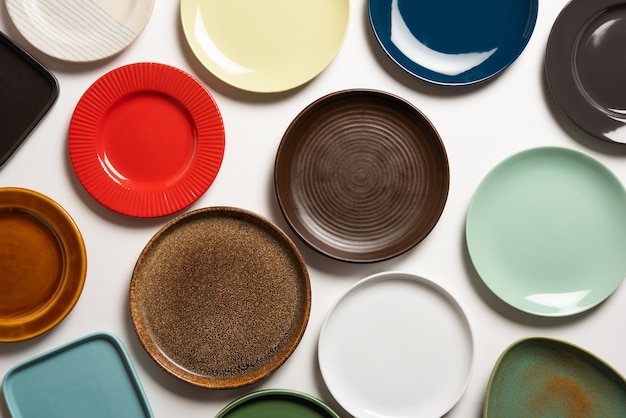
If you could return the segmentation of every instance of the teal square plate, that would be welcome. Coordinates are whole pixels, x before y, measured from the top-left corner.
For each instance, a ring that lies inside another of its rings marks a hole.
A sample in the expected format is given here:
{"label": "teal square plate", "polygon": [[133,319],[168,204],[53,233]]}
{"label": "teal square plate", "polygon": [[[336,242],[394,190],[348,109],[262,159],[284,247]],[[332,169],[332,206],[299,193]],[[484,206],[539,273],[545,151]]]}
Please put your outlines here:
{"label": "teal square plate", "polygon": [[121,341],[110,333],[96,333],[69,343],[19,364],[8,371],[4,378],[2,387],[8,408],[14,418],[29,417],[63,418],[153,417],[151,409],[130,359]]}

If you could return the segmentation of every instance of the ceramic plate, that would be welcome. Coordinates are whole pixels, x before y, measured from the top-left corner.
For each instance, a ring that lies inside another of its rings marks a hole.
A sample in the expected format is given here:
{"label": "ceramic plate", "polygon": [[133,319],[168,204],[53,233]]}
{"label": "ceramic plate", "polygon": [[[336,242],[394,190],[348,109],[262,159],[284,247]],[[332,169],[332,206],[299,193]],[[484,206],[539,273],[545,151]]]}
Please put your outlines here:
{"label": "ceramic plate", "polygon": [[226,83],[243,90],[264,93],[285,91],[299,86],[313,79],[327,67],[339,51],[347,31],[349,20],[349,0],[277,0],[260,2],[255,0],[224,1],[181,0],[180,5],[182,24],[187,42],[197,58],[212,74]]}
{"label": "ceramic plate", "polygon": [[545,316],[564,316],[578,313],[598,305],[616,289],[626,274],[626,193],[620,181],[605,167],[593,158],[577,151],[554,147],[547,147],[527,150],[508,158],[493,169],[477,188],[469,208],[466,224],[466,235],[469,254],[478,273],[488,288],[510,305],[525,312]]}
{"label": "ceramic plate", "polygon": [[251,384],[267,376],[285,362],[297,346],[305,330],[310,310],[310,283],[305,263],[294,245],[282,231],[268,221],[250,212],[235,208],[211,207],[183,214],[166,224],[149,242],[138,259],[132,277],[130,291],[130,306],[133,322],[140,340],[151,357],[168,372],[181,379],[198,386],[216,389],[227,389]]}
{"label": "ceramic plate", "polygon": [[535,26],[538,10],[538,0],[512,0],[504,2],[500,0],[473,1],[457,0],[443,2],[420,0],[407,1],[399,0],[368,0],[370,21],[374,34],[385,52],[394,62],[409,73],[423,80],[440,85],[465,85],[477,83],[491,78],[499,74],[517,59],[528,43]]}
{"label": "ceramic plate", "polygon": [[64,61],[77,62],[90,62],[106,58],[120,52],[131,44],[142,31],[147,23],[152,12],[154,0],[137,0],[133,2],[97,0],[7,0],[6,5],[11,19],[22,35],[36,48],[53,57]]}
{"label": "ceramic plate", "polygon": [[545,67],[548,84],[554,98],[566,115],[583,130],[596,137],[611,142],[626,143],[626,84],[623,79],[626,69],[626,46],[623,41],[626,36],[626,0],[598,0],[594,1],[574,0],[569,2],[561,12],[554,23],[547,44]]}
{"label": "ceramic plate", "polygon": [[534,337],[520,340],[508,347],[499,358],[490,377],[484,406],[483,418],[512,417],[554,417],[558,416],[577,417],[621,417],[626,409],[626,383],[623,377],[601,360],[590,353],[566,342],[545,338]]}
{"label": "ceramic plate", "polygon": [[74,307],[82,291],[86,273],[86,254],[83,239],[77,226],[67,212],[53,200],[35,191],[17,188],[0,188],[0,282],[0,342],[22,341],[37,336],[51,329],[64,319]]}
{"label": "ceramic plate", "polygon": [[449,169],[445,148],[436,130],[423,114],[409,103],[395,96],[383,92],[364,90],[348,90],[329,94],[312,103],[299,114],[286,130],[276,156],[274,177],[276,194],[283,213],[291,226],[304,242],[319,252],[337,259],[356,262],[373,262],[393,257],[412,248],[427,236],[438,221],[446,202],[449,184]]}
{"label": "ceramic plate", "polygon": [[6,36],[0,32],[0,84],[2,91],[0,97],[0,125],[2,129],[2,135],[0,139],[0,167],[4,164],[53,105],[58,96],[58,83],[54,75]]}
{"label": "ceramic plate", "polygon": [[289,390],[266,389],[254,392],[243,396],[232,402],[217,414],[215,418],[257,418],[261,417],[282,418],[340,418],[333,410],[318,399],[306,394]]}
{"label": "ceramic plate", "polygon": [[9,410],[14,417],[56,417],[73,418],[96,417],[153,417],[152,412],[127,352],[119,339],[112,334],[99,333],[87,336],[31,359],[9,370],[5,376],[2,387]]}
{"label": "ceramic plate", "polygon": [[155,217],[168,215],[183,209],[199,198],[211,185],[221,166],[225,143],[224,127],[219,109],[207,89],[189,74],[168,65],[153,63],[136,63],[117,68],[104,75],[91,85],[78,102],[70,122],[68,143],[71,162],[78,178],[87,191],[99,202],[110,209],[125,215],[137,217]]}
{"label": "ceramic plate", "polygon": [[455,405],[467,387],[473,366],[473,340],[469,324],[460,306],[446,291],[431,281],[410,274],[398,272],[386,272],[373,275],[360,281],[346,292],[329,311],[321,329],[318,351],[320,369],[323,379],[332,395],[347,412],[360,418],[417,416],[422,417],[441,417]]}

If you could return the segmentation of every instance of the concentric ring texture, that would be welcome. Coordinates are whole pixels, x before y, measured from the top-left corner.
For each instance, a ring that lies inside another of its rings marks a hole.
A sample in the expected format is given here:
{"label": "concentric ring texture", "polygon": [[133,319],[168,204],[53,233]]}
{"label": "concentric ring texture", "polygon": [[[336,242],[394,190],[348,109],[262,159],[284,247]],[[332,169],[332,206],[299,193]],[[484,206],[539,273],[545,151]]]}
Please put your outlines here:
{"label": "concentric ring texture", "polygon": [[311,104],[298,115],[286,131],[278,151],[275,167],[275,187],[280,206],[288,222],[298,235],[311,247],[331,257],[347,261],[370,262],[392,257],[408,250],[425,238],[439,219],[447,198],[449,183],[449,169],[445,148],[434,127],[420,111],[404,100],[384,92],[371,90],[345,90],[328,95]]}

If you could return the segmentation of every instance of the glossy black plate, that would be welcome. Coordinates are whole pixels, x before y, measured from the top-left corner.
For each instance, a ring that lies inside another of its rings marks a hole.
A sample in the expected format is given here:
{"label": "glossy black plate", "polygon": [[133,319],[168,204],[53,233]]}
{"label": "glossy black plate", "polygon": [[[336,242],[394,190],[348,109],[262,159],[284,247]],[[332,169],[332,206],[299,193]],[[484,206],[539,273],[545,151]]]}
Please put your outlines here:
{"label": "glossy black plate", "polygon": [[57,98],[59,89],[57,80],[52,73],[0,31],[0,126],[2,130],[0,137],[0,167],[4,164],[20,145],[53,105]]}

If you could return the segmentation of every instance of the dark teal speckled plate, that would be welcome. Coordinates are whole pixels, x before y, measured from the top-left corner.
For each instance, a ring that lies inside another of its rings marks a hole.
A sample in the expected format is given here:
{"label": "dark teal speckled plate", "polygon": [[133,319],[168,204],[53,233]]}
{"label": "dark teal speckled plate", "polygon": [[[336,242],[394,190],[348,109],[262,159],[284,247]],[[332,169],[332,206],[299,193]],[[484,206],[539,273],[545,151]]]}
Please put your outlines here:
{"label": "dark teal speckled plate", "polygon": [[517,341],[507,348],[499,358],[492,372],[487,390],[483,414],[484,418],[505,417],[509,418],[524,417],[544,418],[553,417],[623,417],[626,410],[626,380],[607,364],[592,354],[567,342],[546,338],[534,337]]}

